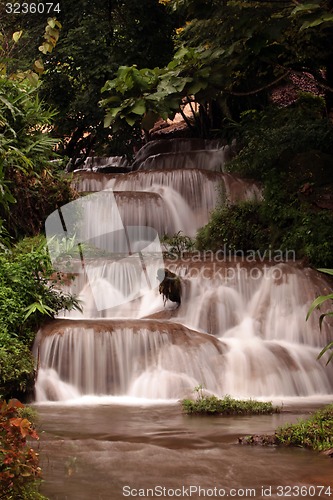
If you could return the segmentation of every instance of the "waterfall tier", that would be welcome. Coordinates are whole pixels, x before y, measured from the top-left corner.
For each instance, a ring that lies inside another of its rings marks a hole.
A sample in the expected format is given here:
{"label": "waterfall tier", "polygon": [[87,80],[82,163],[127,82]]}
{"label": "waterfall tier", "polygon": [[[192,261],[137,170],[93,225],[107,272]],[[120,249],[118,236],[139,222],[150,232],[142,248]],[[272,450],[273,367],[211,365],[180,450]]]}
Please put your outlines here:
{"label": "waterfall tier", "polygon": [[221,396],[227,393],[239,397],[252,397],[275,398],[286,396],[308,396],[331,393],[333,386],[330,376],[332,372],[327,370],[315,360],[316,349],[307,347],[297,351],[292,344],[275,341],[262,341],[251,332],[251,325],[242,323],[243,334],[221,339],[189,329],[180,324],[145,320],[139,322],[127,320],[91,321],[74,321],[59,320],[41,332],[35,346],[36,354],[40,360],[38,379],[36,386],[36,396],[38,401],[71,399],[86,395],[124,395],[133,397],[157,399],[176,399],[191,395],[194,388],[200,384],[207,391]]}
{"label": "waterfall tier", "polygon": [[[255,263],[245,265],[225,263],[210,263],[182,264],[175,261],[173,269],[182,275],[183,298],[181,307],[176,310],[171,303],[164,308],[157,289],[130,303],[99,311],[94,306],[95,298],[84,275],[78,277],[77,286],[83,286],[81,297],[84,301],[84,314],[106,316],[106,319],[83,319],[79,312],[73,313],[72,319],[60,319],[43,328],[36,339],[35,350],[39,350],[40,365],[36,392],[38,401],[76,398],[85,395],[123,395],[135,397],[176,399],[190,395],[195,386],[201,385],[209,392],[222,396],[226,393],[236,397],[276,398],[327,395],[333,392],[333,366],[325,367],[324,362],[316,359],[319,349],[330,336],[327,326],[320,334],[318,330],[318,317],[312,317],[305,323],[305,317],[310,303],[317,290],[328,285],[316,271],[293,264],[268,265]],[[106,265],[104,271],[109,272],[112,266]]]}
{"label": "waterfall tier", "polygon": [[230,157],[230,146],[224,146],[222,141],[218,139],[216,140],[209,140],[197,138],[177,138],[175,139],[162,139],[150,141],[139,150],[135,156],[135,160],[132,167],[134,170],[138,169],[145,160],[151,156],[168,153],[183,153],[191,151],[191,152],[201,150],[218,150],[223,148],[226,158]]}
{"label": "waterfall tier", "polygon": [[141,163],[138,168],[140,170],[149,170],[182,169],[198,169],[216,172],[223,172],[223,169],[225,161],[225,153],[223,149],[219,149],[217,150],[203,150],[184,152],[178,153],[180,152],[161,153],[150,156]]}
{"label": "waterfall tier", "polygon": [[[197,230],[208,222],[210,212],[216,207],[219,197],[226,203],[236,203],[243,200],[261,200],[261,193],[259,187],[254,183],[231,174],[205,171],[194,169],[174,170],[140,171],[116,176],[116,175],[85,173],[76,174],[73,185],[77,189],[82,192],[91,192],[113,190],[118,204],[122,219],[125,225],[147,225],[155,228],[162,237],[165,233],[171,235],[179,231],[189,235],[194,236]],[[108,217],[109,211],[108,203],[99,208],[99,214],[90,214],[98,219]]]}

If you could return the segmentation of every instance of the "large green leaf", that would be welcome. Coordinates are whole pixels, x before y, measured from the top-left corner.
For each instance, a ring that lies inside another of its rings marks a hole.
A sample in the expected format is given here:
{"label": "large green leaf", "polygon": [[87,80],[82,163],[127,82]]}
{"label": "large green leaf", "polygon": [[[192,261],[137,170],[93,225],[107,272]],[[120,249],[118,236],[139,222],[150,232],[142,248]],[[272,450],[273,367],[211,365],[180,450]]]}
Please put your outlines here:
{"label": "large green leaf", "polygon": [[320,296],[315,299],[311,305],[306,317],[306,320],[308,320],[309,316],[312,314],[313,310],[320,307],[325,301],[329,300],[333,300],[333,293],[323,296]]}
{"label": "large green leaf", "polygon": [[319,319],[319,324],[321,330],[322,327],[322,323],[325,318],[325,317],[329,316],[333,316],[333,312],[327,312],[329,313],[325,313],[321,315]]}
{"label": "large green leaf", "polygon": [[107,113],[104,118],[104,127],[106,128],[110,127],[111,123],[113,122],[114,118],[111,113]]}
{"label": "large green leaf", "polygon": [[291,14],[294,15],[298,13],[311,12],[314,10],[320,9],[322,7],[317,3],[307,3],[305,4],[301,4],[297,5],[293,11],[292,10]]}
{"label": "large green leaf", "polygon": [[326,274],[332,275],[333,277],[333,269],[318,268],[317,270]]}
{"label": "large green leaf", "polygon": [[[328,350],[332,350],[333,348],[333,341],[329,343],[322,349],[322,350],[319,354],[317,358],[318,359],[320,359]],[[332,352],[329,357],[326,363],[326,366],[333,358],[333,352]]]}
{"label": "large green leaf", "polygon": [[188,89],[188,94],[191,95],[193,94],[194,95],[198,93],[200,91],[207,88],[208,84],[208,81],[206,81],[200,80],[202,81],[197,81],[190,85]]}
{"label": "large green leaf", "polygon": [[144,130],[149,131],[154,125],[159,118],[159,115],[153,111],[148,111],[145,115],[142,120],[141,125]]}
{"label": "large green leaf", "polygon": [[311,21],[305,21],[302,25],[300,29],[300,31],[302,31],[306,29],[311,28],[318,26],[319,26],[324,23],[332,23],[333,21],[333,14],[327,14],[329,13],[325,14],[324,14],[318,18],[315,19]]}
{"label": "large green leaf", "polygon": [[108,91],[113,90],[115,88],[116,84],[116,80],[108,80],[102,88],[101,91],[102,93]]}
{"label": "large green leaf", "polygon": [[138,115],[142,115],[146,112],[146,108],[145,101],[142,99],[139,100],[139,101],[135,103],[135,105],[131,108],[130,112]]}
{"label": "large green leaf", "polygon": [[138,118],[139,117],[135,117],[127,115],[126,117],[125,115],[125,119],[128,124],[128,125],[132,126],[137,122]]}

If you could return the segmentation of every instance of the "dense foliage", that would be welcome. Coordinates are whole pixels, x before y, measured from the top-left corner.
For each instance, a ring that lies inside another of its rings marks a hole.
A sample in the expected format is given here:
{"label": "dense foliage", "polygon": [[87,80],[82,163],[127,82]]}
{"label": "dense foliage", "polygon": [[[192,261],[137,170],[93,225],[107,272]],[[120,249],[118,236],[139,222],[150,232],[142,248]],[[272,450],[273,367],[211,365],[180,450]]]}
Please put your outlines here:
{"label": "dense foliage", "polygon": [[[15,50],[22,36],[22,31],[16,31],[11,38],[0,33],[0,256],[0,479],[0,497],[8,499],[36,500],[45,498],[38,493],[38,482],[41,472],[38,463],[38,455],[27,443],[27,439],[39,439],[30,420],[24,415],[21,403],[5,400],[14,397],[26,399],[32,396],[35,379],[35,363],[31,350],[36,333],[42,322],[64,308],[70,309],[79,305],[75,299],[59,291],[56,286],[61,277],[54,275],[44,243],[39,240],[24,240],[13,247],[14,241],[23,236],[39,234],[46,218],[59,205],[73,199],[74,194],[70,186],[70,178],[65,179],[57,164],[50,160],[57,158],[55,150],[58,142],[51,134],[55,112],[41,101],[38,93],[40,85],[39,75],[44,71],[42,60],[36,59],[32,70],[29,66],[16,67]],[[59,35],[60,23],[53,19],[48,19],[43,38],[39,47],[40,52],[51,54]]]}
{"label": "dense foliage", "polygon": [[199,114],[193,113],[194,126],[188,121],[193,133],[208,136],[222,131],[226,118],[238,120],[242,112],[251,109],[263,110],[268,104],[269,92],[283,81],[287,81],[293,72],[304,74],[324,91],[327,111],[332,109],[333,82],[332,49],[331,41],[333,25],[332,2],[326,1],[310,4],[296,4],[292,1],[274,2],[242,1],[168,0],[159,0],[166,5],[186,23],[177,29],[175,41],[175,55],[166,67],[142,70],[138,78],[146,84],[136,86],[129,80],[123,79],[121,75],[135,72],[135,66],[122,68],[116,79],[109,81],[103,89],[111,94],[103,102],[107,112],[106,125],[118,126],[125,121],[131,125],[138,122],[145,124],[146,115],[173,116],[176,105],[181,108],[184,103],[195,101],[199,104]]}
{"label": "dense foliage", "polygon": [[70,186],[70,179],[64,177],[57,163],[50,160],[57,158],[55,150],[57,140],[51,137],[49,133],[56,113],[49,109],[40,99],[38,95],[38,80],[31,79],[32,75],[39,76],[32,72],[22,73],[18,72],[13,74],[0,74],[0,226],[4,227],[13,237],[19,237],[38,234],[46,218],[59,204],[63,204],[72,199],[74,194]]}
{"label": "dense foliage", "polygon": [[301,419],[294,424],[286,424],[276,430],[274,435],[250,435],[239,438],[239,443],[250,445],[272,445],[293,446],[306,448],[318,451],[323,451],[332,457],[333,445],[333,405],[329,405],[311,415],[305,419]]}
{"label": "dense foliage", "polygon": [[5,499],[36,500],[46,498],[38,493],[37,489],[41,474],[38,455],[28,444],[27,439],[39,439],[38,435],[31,421],[29,413],[23,405],[17,400],[12,400],[7,403],[4,401],[0,401],[0,440],[1,444],[0,453],[0,497]]}
{"label": "dense foliage", "polygon": [[0,253],[0,324],[1,328],[0,337],[0,398],[19,397],[26,397],[31,393],[34,382],[34,362],[31,352],[31,348],[37,329],[46,318],[51,317],[60,310],[79,306],[74,298],[61,292],[57,288],[58,278],[53,272],[45,246],[34,242],[26,241],[24,245],[20,245],[11,253]]}
{"label": "dense foliage", "polygon": [[313,265],[330,267],[333,263],[333,243],[331,232],[333,220],[332,211],[326,209],[324,202],[326,194],[332,191],[333,183],[332,163],[333,159],[333,126],[323,113],[322,100],[304,95],[292,107],[284,108],[271,107],[262,112],[250,111],[245,114],[237,129],[240,151],[236,158],[228,165],[229,170],[262,182],[264,199],[263,203],[244,202],[237,206],[221,206],[214,211],[208,224],[199,231],[197,241],[199,249],[211,248],[217,250],[226,244],[230,250],[265,250],[270,244],[274,249],[295,250],[297,258],[305,258]]}
{"label": "dense foliage", "polygon": [[[70,178],[65,179],[56,164],[50,160],[56,158],[55,148],[58,141],[50,136],[55,113],[40,100],[38,93],[40,82],[38,74],[33,70],[43,71],[43,66],[40,60],[35,61],[34,69],[16,67],[15,52],[22,36],[22,32],[18,31],[11,38],[0,36],[1,71],[0,76],[0,398],[18,397],[27,397],[31,392],[34,382],[34,361],[30,350],[37,330],[46,315],[51,316],[63,308],[70,308],[77,305],[74,299],[56,291],[55,284],[50,284],[49,280],[53,272],[44,244],[33,242],[12,246],[17,238],[40,233],[47,216],[60,205],[72,199],[74,195],[70,185]],[[46,24],[44,35],[39,47],[40,51],[51,53],[59,36],[60,22],[50,18]]]}
{"label": "dense foliage", "polygon": [[242,249],[245,252],[252,250],[264,250],[269,246],[271,234],[269,223],[262,210],[262,204],[258,202],[241,202],[235,206],[223,205],[212,212],[209,222],[203,228],[198,231],[196,245],[199,250],[209,249],[215,251],[225,247],[232,253]]}
{"label": "dense foliage", "polygon": [[[104,112],[97,103],[101,98],[100,90],[106,80],[114,77],[119,66],[136,64],[138,68],[153,67],[166,64],[172,56],[173,46],[171,37],[174,27],[173,14],[167,14],[166,8],[156,0],[146,0],[139,2],[128,0],[79,0],[74,3],[70,0],[61,0],[59,12],[55,14],[62,25],[61,35],[52,54],[48,53],[41,57],[45,70],[42,76],[43,84],[40,89],[41,98],[58,111],[55,121],[55,135],[63,140],[60,150],[61,154],[74,159],[93,150],[98,152],[118,154],[126,151],[125,143],[132,140],[128,128],[122,129],[122,142],[113,137],[110,142],[110,130],[104,128],[103,123]],[[11,55],[11,69],[31,67],[40,41],[47,15],[1,15],[4,5],[0,9],[4,34],[6,38],[16,31],[23,30],[22,38]]]}
{"label": "dense foliage", "polygon": [[220,69],[220,60],[221,54],[220,50],[183,48],[176,52],[172,61],[164,68],[157,67],[153,69],[146,68],[139,70],[134,66],[130,67],[122,66],[118,69],[116,77],[112,80],[107,81],[102,90],[103,96],[108,93],[100,103],[106,110],[105,123],[106,127],[112,126],[112,130],[116,130],[126,122],[130,127],[139,123],[144,130],[148,131],[159,118],[173,118],[177,112],[182,113],[184,119],[192,130],[193,134],[206,136],[205,124],[196,115],[192,106],[193,120],[188,119],[182,110],[186,104],[192,105],[194,93],[196,96],[196,100],[200,102],[198,92],[208,87],[208,82],[212,86]]}
{"label": "dense foliage", "polygon": [[[317,150],[327,154],[333,154],[333,126],[325,112],[325,104],[322,98],[308,93],[301,92],[293,105],[287,107],[267,106],[264,111],[249,110],[242,114],[241,121],[233,127],[233,132],[238,138],[240,151],[230,167],[231,169],[249,177],[266,182],[270,180],[273,170],[287,177],[292,184],[286,188],[293,190],[300,182],[309,180],[311,166],[315,169],[316,165],[307,165],[302,173],[290,172],[290,156],[312,150]],[[329,167],[325,166],[326,170],[321,173],[320,182],[333,180]]]}
{"label": "dense foliage", "polygon": [[[41,93],[44,99],[58,110],[55,133],[60,137],[69,139],[62,143],[61,153],[73,158],[93,151],[118,153],[121,148],[139,141],[138,123],[148,128],[159,116],[171,116],[187,101],[200,103],[199,113],[193,112],[193,120],[187,122],[193,134],[210,135],[221,133],[226,117],[237,119],[245,109],[262,109],[266,106],[270,90],[288,78],[291,72],[305,73],[314,80],[324,93],[328,111],[332,108],[333,73],[331,41],[333,25],[332,0],[301,4],[293,2],[226,0],[222,2],[201,0],[147,0],[138,3],[127,0],[79,1],[74,4],[68,0],[63,0],[60,11],[57,16],[62,26],[61,36],[51,54],[47,52],[41,63],[45,68]],[[23,30],[22,39],[13,52],[11,67],[30,67],[35,56],[34,51],[39,46],[45,16],[23,15],[6,16],[3,25],[4,36],[8,41],[8,33]],[[109,95],[103,95],[103,104],[106,108],[106,128],[102,127],[104,110],[98,105],[102,86]],[[132,140],[130,130],[134,125],[136,138]],[[35,45],[26,41],[36,39]]]}

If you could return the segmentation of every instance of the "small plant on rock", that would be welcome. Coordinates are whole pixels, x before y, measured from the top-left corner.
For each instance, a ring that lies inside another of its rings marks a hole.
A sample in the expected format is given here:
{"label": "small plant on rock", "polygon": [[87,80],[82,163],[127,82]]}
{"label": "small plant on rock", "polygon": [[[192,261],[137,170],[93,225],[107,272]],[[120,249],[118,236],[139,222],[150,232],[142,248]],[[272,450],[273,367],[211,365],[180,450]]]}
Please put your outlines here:
{"label": "small plant on rock", "polygon": [[196,399],[186,399],[182,400],[182,406],[183,410],[186,414],[197,415],[247,415],[270,414],[279,412],[280,408],[273,406],[271,402],[260,402],[252,399],[246,400],[240,400],[234,399],[227,395],[222,399],[218,398],[214,395],[204,395],[202,385],[200,385],[193,390],[199,395]]}

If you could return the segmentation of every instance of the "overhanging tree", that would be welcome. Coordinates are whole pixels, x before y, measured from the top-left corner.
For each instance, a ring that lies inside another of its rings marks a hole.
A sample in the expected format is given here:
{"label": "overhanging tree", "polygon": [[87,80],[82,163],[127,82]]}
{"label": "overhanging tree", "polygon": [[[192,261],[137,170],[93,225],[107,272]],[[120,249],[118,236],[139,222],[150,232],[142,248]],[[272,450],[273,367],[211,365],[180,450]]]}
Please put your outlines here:
{"label": "overhanging tree", "polygon": [[[173,105],[177,99],[180,106],[185,100],[190,101],[194,99],[200,103],[199,133],[206,136],[212,128],[220,127],[224,116],[237,120],[241,113],[248,109],[261,109],[266,106],[269,92],[289,76],[291,72],[306,72],[311,74],[319,85],[327,91],[326,99],[328,111],[331,107],[330,100],[332,95],[331,66],[333,58],[331,39],[333,26],[332,1],[325,1],[309,4],[296,1],[273,1],[267,2],[227,0],[222,2],[201,0],[159,0],[186,19],[185,25],[178,29],[177,53],[165,69],[154,70],[157,80],[147,90],[121,78],[130,69],[122,68],[116,79],[106,84],[103,89],[111,94],[101,102],[107,111],[106,126],[113,122],[116,126],[122,121],[137,123],[153,112],[163,117],[167,114],[172,117],[175,110],[174,106],[169,107],[170,99]],[[170,78],[178,78],[178,86],[169,87]],[[154,100],[159,102],[150,106]]]}
{"label": "overhanging tree", "polygon": [[[43,59],[45,68],[41,93],[43,99],[59,111],[55,121],[55,135],[65,139],[60,153],[75,160],[84,150],[87,155],[91,150],[105,154],[112,153],[112,144],[110,144],[109,131],[103,127],[103,110],[97,105],[100,98],[100,90],[107,79],[113,78],[121,64],[136,64],[140,67],[160,65],[166,64],[172,55],[173,45],[171,39],[173,28],[172,14],[167,14],[165,7],[156,0],[145,0],[141,2],[134,2],[130,0],[80,0],[74,3],[70,0],[62,0],[61,11],[57,17],[63,27],[60,39],[56,48],[51,55],[47,54]],[[21,29],[29,29],[27,19]]]}

